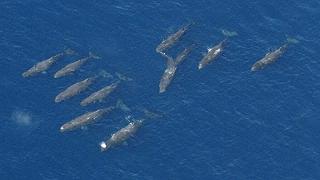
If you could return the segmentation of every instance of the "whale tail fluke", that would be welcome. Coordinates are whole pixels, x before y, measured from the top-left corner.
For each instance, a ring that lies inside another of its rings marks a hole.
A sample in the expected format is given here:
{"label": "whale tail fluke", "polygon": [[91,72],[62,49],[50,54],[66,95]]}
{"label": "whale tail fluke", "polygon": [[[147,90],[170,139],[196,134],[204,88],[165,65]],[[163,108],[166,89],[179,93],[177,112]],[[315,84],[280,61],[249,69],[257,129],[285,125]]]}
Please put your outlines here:
{"label": "whale tail fluke", "polygon": [[223,29],[221,30],[223,35],[227,37],[233,37],[238,35],[239,34],[235,31],[231,31]]}
{"label": "whale tail fluke", "polygon": [[110,73],[105,70],[101,69],[103,70],[99,70],[99,71],[95,77],[100,78],[107,79],[111,79],[111,80],[116,82],[127,81],[133,81],[133,79],[124,75],[120,73],[116,72],[114,75]]}
{"label": "whale tail fluke", "polygon": [[[160,119],[164,117],[164,113],[163,112],[159,112],[151,111],[149,109],[142,107],[138,107],[134,108],[139,112],[139,115],[137,115],[141,118],[138,118],[141,123],[144,122],[142,123],[149,122],[151,120],[153,120]],[[131,119],[129,121],[127,118],[128,122],[132,122],[137,120],[134,117],[130,116]]]}
{"label": "whale tail fluke", "polygon": [[150,109],[143,108],[141,109],[143,113],[142,120],[142,122],[146,123],[153,122],[155,120],[159,120],[163,119],[164,115],[165,116],[163,112],[157,112],[148,110]]}
{"label": "whale tail fluke", "polygon": [[300,42],[296,39],[291,37],[287,37],[287,43],[290,44],[297,44]]}
{"label": "whale tail fluke", "polygon": [[101,57],[91,52],[89,52],[89,58],[96,59],[101,59]]}
{"label": "whale tail fluke", "polygon": [[133,79],[122,74],[118,72],[115,73],[115,74],[120,81],[133,81]]}
{"label": "whale tail fluke", "polygon": [[145,117],[149,119],[154,119],[163,117],[163,115],[156,112],[153,112],[145,108],[142,109],[142,110],[144,114]]}
{"label": "whale tail fluke", "polygon": [[112,79],[113,77],[113,75],[105,70],[99,70],[98,75],[100,77],[102,77],[108,79]]}
{"label": "whale tail fluke", "polygon": [[132,111],[131,110],[123,101],[124,100],[118,99],[116,104],[116,108],[120,109],[122,111],[127,113]]}
{"label": "whale tail fluke", "polygon": [[67,55],[72,55],[76,54],[76,52],[70,48],[68,48],[64,50],[64,53]]}

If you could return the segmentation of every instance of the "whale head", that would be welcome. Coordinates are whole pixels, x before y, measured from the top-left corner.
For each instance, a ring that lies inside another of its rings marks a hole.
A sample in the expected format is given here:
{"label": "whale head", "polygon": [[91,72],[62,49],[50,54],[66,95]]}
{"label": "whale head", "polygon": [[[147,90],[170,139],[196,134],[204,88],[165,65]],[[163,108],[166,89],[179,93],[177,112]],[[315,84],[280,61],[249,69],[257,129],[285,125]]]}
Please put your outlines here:
{"label": "whale head", "polygon": [[100,144],[100,148],[101,152],[108,150],[110,146],[106,144],[108,143],[105,142],[103,140]]}
{"label": "whale head", "polygon": [[251,66],[251,70],[252,72],[257,71],[257,69],[254,65],[252,68]]}
{"label": "whale head", "polygon": [[198,66],[198,68],[200,71],[203,67],[203,64],[201,62]]}
{"label": "whale head", "polygon": [[66,130],[67,129],[63,126],[60,127],[60,132],[65,132]]}
{"label": "whale head", "polygon": [[55,73],[54,76],[55,79],[62,77],[61,73],[59,71]]}
{"label": "whale head", "polygon": [[160,86],[159,91],[159,93],[164,93],[166,90],[166,88],[162,86]]}

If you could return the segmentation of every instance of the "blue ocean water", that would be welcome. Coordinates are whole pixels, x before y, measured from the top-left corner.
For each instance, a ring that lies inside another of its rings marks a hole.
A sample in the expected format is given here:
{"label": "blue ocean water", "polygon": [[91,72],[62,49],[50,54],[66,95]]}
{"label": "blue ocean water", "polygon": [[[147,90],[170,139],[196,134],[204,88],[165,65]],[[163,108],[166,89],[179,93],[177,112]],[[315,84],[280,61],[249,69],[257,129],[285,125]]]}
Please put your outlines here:
{"label": "blue ocean water", "polygon": [[[138,1],[123,0],[109,1],[75,1],[1,0],[0,5],[0,74],[0,118],[0,179],[143,179],[255,179],[320,179],[320,109],[320,67],[319,63],[320,33],[320,2],[316,0],[302,1],[297,0],[279,1],[230,1],[181,0],[167,1],[152,0]],[[160,113],[163,117],[147,121],[137,134],[126,143],[101,154],[98,143],[128,123],[126,117],[132,114],[118,112],[84,129],[63,134],[58,131],[63,123],[85,112],[113,104],[116,99],[121,99],[132,109],[144,108]],[[67,86],[84,78],[95,74],[102,70],[112,74],[118,72],[134,80],[126,83],[105,102],[84,108],[79,106],[79,101],[93,91],[113,80],[109,78],[102,78],[91,90],[60,104],[53,103],[54,97]],[[186,46],[195,43],[197,47],[179,68],[172,83],[164,94],[159,94],[158,84],[166,65],[164,59],[155,52],[155,47],[166,37],[189,22],[195,22],[191,29],[168,53],[175,55]],[[28,79],[22,78],[21,73],[39,61],[62,51],[66,46],[74,49],[80,54],[62,59],[44,74]],[[292,45],[279,61],[256,73],[249,72],[251,65],[269,51],[282,45],[288,37],[295,37],[300,43]],[[238,36],[231,38],[222,55],[213,63],[201,71],[197,71],[197,64],[208,48],[224,39],[221,29],[238,32]],[[103,58],[92,61],[72,76],[54,80],[53,73],[66,64],[86,55],[90,50]]]}

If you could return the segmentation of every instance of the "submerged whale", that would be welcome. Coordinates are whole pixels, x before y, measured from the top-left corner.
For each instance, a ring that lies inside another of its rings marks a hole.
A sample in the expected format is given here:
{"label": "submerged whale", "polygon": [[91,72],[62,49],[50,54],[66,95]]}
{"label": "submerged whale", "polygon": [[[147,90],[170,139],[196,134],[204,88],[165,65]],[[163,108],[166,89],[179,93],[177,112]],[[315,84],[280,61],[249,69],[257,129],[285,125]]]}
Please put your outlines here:
{"label": "submerged whale", "polygon": [[69,75],[76,71],[77,70],[83,65],[89,61],[91,59],[97,59],[101,58],[95,55],[90,52],[89,54],[90,55],[86,57],[71,63],[67,65],[61,69],[57,71],[54,75],[54,78],[58,78]]}
{"label": "submerged whale", "polygon": [[27,77],[35,76],[36,75],[47,70],[48,69],[58,60],[64,56],[67,55],[71,55],[76,53],[74,51],[70,49],[67,49],[63,52],[59,53],[47,59],[40,62],[39,62],[32,67],[26,71],[22,73],[22,76],[26,78]]}
{"label": "submerged whale", "polygon": [[98,101],[102,101],[104,99],[115,90],[118,86],[120,82],[121,81],[116,81],[118,82],[112,83],[112,84],[105,87],[93,93],[86,98],[81,101],[80,104],[82,106],[86,106],[92,103],[94,103]]}
{"label": "submerged whale", "polygon": [[89,112],[77,117],[74,119],[64,124],[60,127],[60,132],[64,132],[73,130],[77,128],[82,127],[91,123],[101,118],[105,115],[109,113],[116,108],[112,106],[111,107],[99,109],[95,111]]}
{"label": "submerged whale", "polygon": [[173,34],[172,34],[169,36],[159,44],[156,48],[156,52],[157,52],[165,56],[166,57],[165,53],[163,52],[165,51],[171,47],[178,41],[180,40],[180,39],[187,31],[193,23],[189,23],[188,25],[184,26],[178,30],[178,31]]}
{"label": "submerged whale", "polygon": [[109,148],[120,144],[127,140],[130,137],[134,135],[141,126],[143,122],[143,120],[136,120],[132,122],[131,122],[126,126],[122,128],[116,132],[112,134],[110,138],[100,143],[100,147],[101,151],[105,151],[109,149]]}
{"label": "submerged whale", "polygon": [[60,93],[55,97],[55,102],[57,103],[68,99],[84,91],[93,83],[96,78],[96,75],[95,77],[91,77],[76,83],[70,86],[66,89]]}
{"label": "submerged whale", "polygon": [[167,61],[167,66],[161,78],[159,85],[159,93],[164,93],[171,82],[176,72],[177,68],[177,66],[183,62],[189,54],[193,48],[194,45],[191,46],[185,49],[177,56],[175,60],[172,58],[168,56]]}

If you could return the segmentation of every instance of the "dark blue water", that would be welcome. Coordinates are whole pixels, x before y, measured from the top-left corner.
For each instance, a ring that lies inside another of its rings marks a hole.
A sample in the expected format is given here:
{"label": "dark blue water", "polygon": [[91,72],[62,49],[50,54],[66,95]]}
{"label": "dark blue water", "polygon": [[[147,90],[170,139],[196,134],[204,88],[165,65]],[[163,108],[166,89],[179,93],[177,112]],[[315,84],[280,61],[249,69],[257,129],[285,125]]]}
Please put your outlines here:
{"label": "dark blue water", "polygon": [[[0,5],[0,116],[0,179],[162,179],[306,179],[320,179],[320,67],[319,62],[320,50],[320,2],[316,0],[302,1],[297,0],[279,1],[230,1],[179,0],[171,1],[148,0],[142,1],[78,1],[1,0]],[[132,114],[117,112],[86,129],[63,134],[58,131],[63,123],[85,112],[113,104],[116,99],[121,99],[132,109],[143,107],[162,114],[162,118],[150,120],[127,143],[104,153],[99,152],[99,142],[128,123],[125,117]],[[79,101],[95,90],[112,81],[110,78],[102,78],[86,92],[68,101],[58,104],[53,101],[58,92],[75,82],[97,73],[102,70],[112,74],[119,72],[134,80],[122,85],[112,98],[103,103],[83,108],[79,106]],[[192,20],[195,24],[182,40],[168,52],[173,55],[194,42],[198,46],[179,68],[175,78],[166,93],[159,95],[158,83],[166,65],[164,59],[155,52],[155,47],[167,36]],[[66,46],[74,49],[80,54],[62,59],[44,74],[28,79],[22,78],[21,73],[39,61],[62,51]],[[207,49],[223,39],[222,29],[236,31],[238,36],[231,38],[222,56],[202,71],[197,71],[197,64]],[[288,36],[299,40],[298,44],[291,45],[288,50],[279,60],[262,71],[254,73],[250,72],[251,65],[268,51],[280,47]],[[90,50],[103,58],[92,61],[72,76],[54,80],[53,73],[66,64],[86,55]]]}

